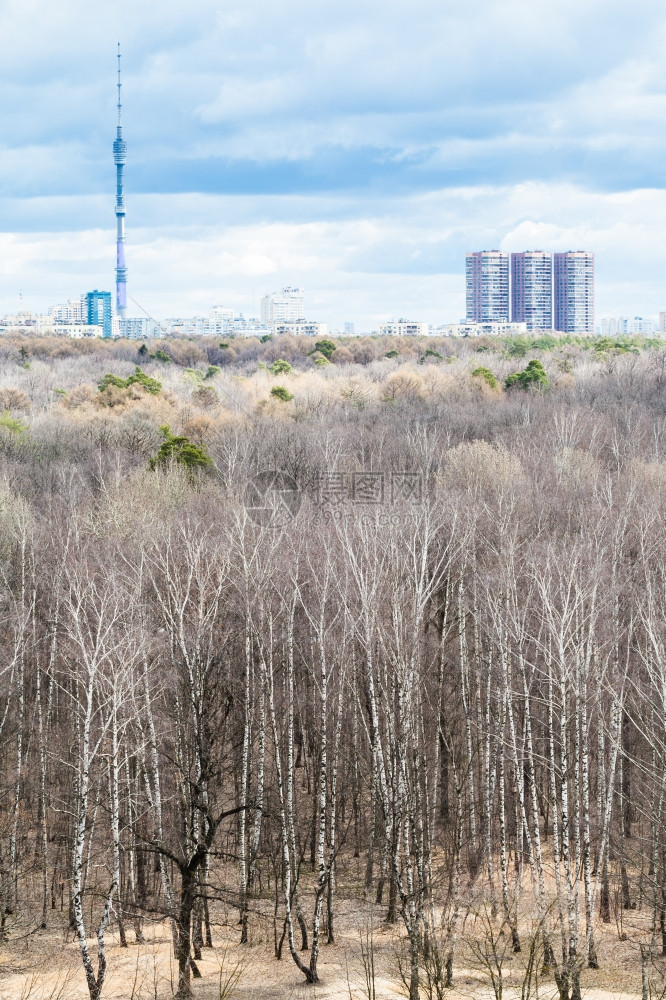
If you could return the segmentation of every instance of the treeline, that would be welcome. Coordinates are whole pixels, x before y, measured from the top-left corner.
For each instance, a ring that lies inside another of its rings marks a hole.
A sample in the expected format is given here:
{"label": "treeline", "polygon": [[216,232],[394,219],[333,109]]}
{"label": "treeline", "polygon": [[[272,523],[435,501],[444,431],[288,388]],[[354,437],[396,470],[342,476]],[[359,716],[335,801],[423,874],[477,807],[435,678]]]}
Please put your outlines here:
{"label": "treeline", "polygon": [[[382,337],[375,335],[352,337],[328,337],[318,341],[313,338],[294,335],[251,337],[237,336],[215,337],[172,337],[145,341],[89,338],[75,339],[22,333],[5,333],[0,338],[0,364],[14,361],[18,364],[82,359],[90,361],[110,362],[155,363],[158,367],[172,364],[181,367],[212,364],[249,373],[260,363],[270,365],[280,357],[301,368],[313,367],[322,356],[339,366],[366,365],[390,359],[399,363],[450,363],[484,354],[494,358],[522,358],[533,352],[544,352],[566,367],[586,359],[605,361],[612,357],[630,353],[657,352],[663,348],[663,340],[657,337],[627,336],[612,338],[597,336],[554,335],[547,332],[504,337],[457,338],[436,336],[420,337]],[[321,343],[332,345],[322,352],[317,348]]]}
{"label": "treeline", "polygon": [[[442,996],[453,982],[465,914],[482,906],[492,935],[505,932],[515,949],[530,948],[564,1000],[579,1000],[584,969],[598,965],[599,926],[638,906],[645,991],[666,951],[666,625],[665,612],[666,391],[660,354],[616,356],[539,384],[503,392],[472,375],[430,379],[410,369],[381,371],[377,380],[318,372],[305,404],[236,405],[219,373],[208,381],[221,392],[196,425],[192,397],[204,379],[192,375],[181,397],[139,379],[125,385],[136,358],[106,383],[95,374],[73,407],[71,389],[49,404],[8,407],[0,427],[0,775],[0,940],[63,916],[77,935],[91,999],[101,995],[107,970],[105,935],[112,922],[122,942],[143,937],[146,920],[167,919],[173,932],[180,998],[190,997],[201,951],[213,942],[212,910],[222,901],[238,913],[238,942],[249,942],[267,913],[273,921],[276,957],[288,951],[307,982],[317,982],[320,947],[335,943],[339,893],[351,864],[363,865],[362,893],[388,921],[403,926],[406,949],[402,968],[411,999]],[[189,463],[175,446],[155,455],[189,422],[210,463]],[[388,397],[385,383],[400,376],[412,387]],[[27,387],[6,370],[3,393]]]}

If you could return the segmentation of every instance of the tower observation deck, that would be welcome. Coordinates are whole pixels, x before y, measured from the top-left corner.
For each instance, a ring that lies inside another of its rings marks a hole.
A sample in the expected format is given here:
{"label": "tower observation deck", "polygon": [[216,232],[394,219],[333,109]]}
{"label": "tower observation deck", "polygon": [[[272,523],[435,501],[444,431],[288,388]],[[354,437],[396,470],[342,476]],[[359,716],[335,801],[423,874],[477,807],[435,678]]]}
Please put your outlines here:
{"label": "tower observation deck", "polygon": [[122,129],[121,84],[121,62],[120,43],[118,43],[118,76],[117,131],[113,146],[113,152],[116,169],[116,202],[115,211],[117,227],[117,245],[115,274],[116,278],[116,313],[121,318],[125,318],[126,314],[127,300],[126,284],[127,280],[127,270],[125,258],[125,225],[124,180],[123,175],[126,158],[126,144],[123,138]]}

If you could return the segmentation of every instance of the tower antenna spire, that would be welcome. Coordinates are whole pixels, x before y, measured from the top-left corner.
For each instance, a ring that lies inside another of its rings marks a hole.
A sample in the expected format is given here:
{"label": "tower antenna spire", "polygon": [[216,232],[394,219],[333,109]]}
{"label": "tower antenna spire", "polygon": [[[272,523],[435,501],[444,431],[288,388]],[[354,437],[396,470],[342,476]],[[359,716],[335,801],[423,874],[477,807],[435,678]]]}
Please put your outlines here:
{"label": "tower antenna spire", "polygon": [[117,249],[115,274],[116,280],[116,313],[120,319],[124,319],[126,315],[127,297],[127,271],[125,259],[125,217],[124,194],[124,179],[123,175],[126,158],[126,144],[123,138],[121,94],[121,57],[120,42],[118,42],[117,58],[118,62],[118,71],[117,88],[118,92],[117,115],[117,132],[113,147],[114,160],[116,168],[116,205],[115,210],[117,226]]}
{"label": "tower antenna spire", "polygon": [[118,77],[117,82],[118,99],[117,103],[118,119],[117,126],[122,129],[121,99],[121,59],[120,42],[118,42],[117,58],[118,62],[117,73]]}

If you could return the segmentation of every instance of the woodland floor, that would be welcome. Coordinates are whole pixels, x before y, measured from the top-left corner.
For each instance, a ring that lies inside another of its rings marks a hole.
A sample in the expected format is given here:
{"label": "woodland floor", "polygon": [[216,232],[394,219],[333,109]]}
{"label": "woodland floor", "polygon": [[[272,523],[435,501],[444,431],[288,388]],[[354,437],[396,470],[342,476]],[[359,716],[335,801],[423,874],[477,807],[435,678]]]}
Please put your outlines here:
{"label": "woodland floor", "polygon": [[[334,946],[322,945],[319,963],[320,984],[306,987],[285,946],[281,962],[274,959],[272,918],[255,913],[252,920],[253,940],[250,946],[239,947],[234,911],[215,913],[214,948],[206,950],[199,967],[203,977],[193,983],[195,997],[204,1000],[339,1000],[367,1000],[359,944],[372,919],[371,909],[358,901],[338,901],[336,932],[337,942]],[[52,927],[20,938],[17,924],[12,931],[16,936],[0,948],[0,1000],[85,1000],[87,993],[77,942],[65,933],[54,912]],[[120,949],[115,933],[108,934],[108,974],[103,1000],[168,1000],[173,997],[175,976],[169,927],[166,922],[143,923],[147,944],[137,946],[132,927],[128,927],[129,948]],[[620,941],[616,924],[602,925],[597,938],[601,969],[584,971],[582,995],[590,1000],[620,1000],[640,996],[640,967],[638,937],[647,915],[631,914],[633,926],[624,925],[628,940]],[[376,1000],[395,1000],[406,995],[400,981],[397,958],[401,945],[400,926],[389,928],[376,918],[374,938]],[[455,988],[448,993],[451,999],[492,997],[488,979],[470,958],[469,943],[479,929],[467,918],[455,966]],[[520,997],[520,980],[525,958],[519,954],[506,962],[505,998]],[[552,978],[539,983],[538,997],[547,1000],[555,996]]]}

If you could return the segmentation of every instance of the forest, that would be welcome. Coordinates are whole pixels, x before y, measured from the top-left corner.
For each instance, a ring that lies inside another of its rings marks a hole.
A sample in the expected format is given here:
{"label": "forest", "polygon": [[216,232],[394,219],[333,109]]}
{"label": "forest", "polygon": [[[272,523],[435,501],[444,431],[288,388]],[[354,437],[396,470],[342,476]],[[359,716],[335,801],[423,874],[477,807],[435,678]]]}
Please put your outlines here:
{"label": "forest", "polygon": [[35,1000],[314,996],[366,1000],[440,1000],[457,997],[666,998],[666,346],[654,341],[560,338],[469,341],[373,338],[232,340],[76,341],[7,335],[0,348],[0,996]]}

